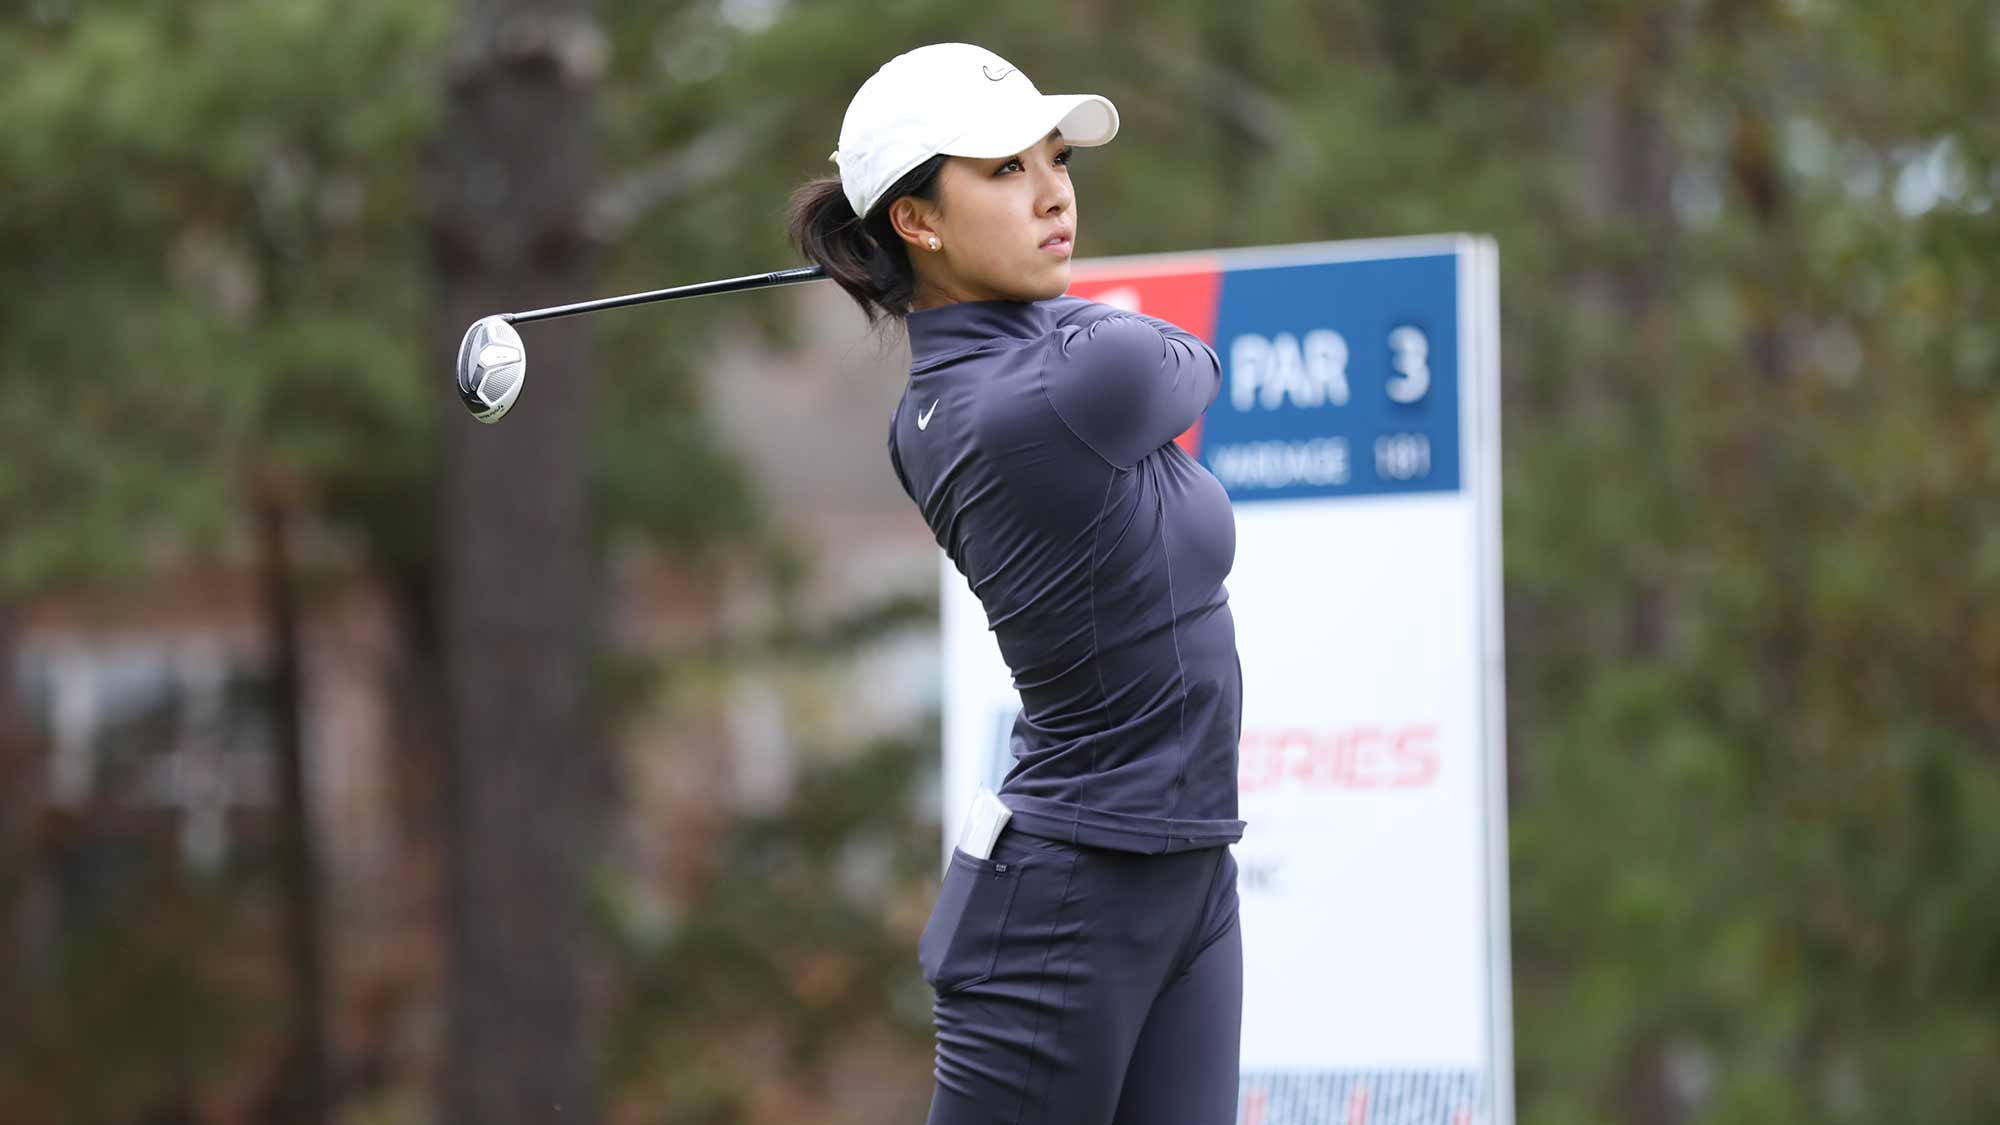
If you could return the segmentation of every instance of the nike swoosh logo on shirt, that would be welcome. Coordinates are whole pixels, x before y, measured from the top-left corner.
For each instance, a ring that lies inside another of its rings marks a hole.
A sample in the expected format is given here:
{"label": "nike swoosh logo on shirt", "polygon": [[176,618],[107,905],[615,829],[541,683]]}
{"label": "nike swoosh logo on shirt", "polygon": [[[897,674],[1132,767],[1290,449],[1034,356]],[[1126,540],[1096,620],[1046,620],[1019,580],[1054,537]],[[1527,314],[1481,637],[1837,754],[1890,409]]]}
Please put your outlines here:
{"label": "nike swoosh logo on shirt", "polygon": [[917,424],[920,431],[926,429],[929,420],[936,408],[940,400],[934,400],[930,408],[920,414]]}

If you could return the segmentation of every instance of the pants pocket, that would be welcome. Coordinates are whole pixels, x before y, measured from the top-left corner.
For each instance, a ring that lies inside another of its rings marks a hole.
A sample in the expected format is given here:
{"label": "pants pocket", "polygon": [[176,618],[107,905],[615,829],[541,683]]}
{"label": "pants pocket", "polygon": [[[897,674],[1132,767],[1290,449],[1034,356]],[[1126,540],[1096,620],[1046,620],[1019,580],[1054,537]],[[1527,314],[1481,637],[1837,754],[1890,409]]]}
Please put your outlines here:
{"label": "pants pocket", "polygon": [[936,903],[918,943],[918,957],[925,981],[941,996],[988,979],[994,971],[1000,940],[1024,863],[977,858],[954,847]]}

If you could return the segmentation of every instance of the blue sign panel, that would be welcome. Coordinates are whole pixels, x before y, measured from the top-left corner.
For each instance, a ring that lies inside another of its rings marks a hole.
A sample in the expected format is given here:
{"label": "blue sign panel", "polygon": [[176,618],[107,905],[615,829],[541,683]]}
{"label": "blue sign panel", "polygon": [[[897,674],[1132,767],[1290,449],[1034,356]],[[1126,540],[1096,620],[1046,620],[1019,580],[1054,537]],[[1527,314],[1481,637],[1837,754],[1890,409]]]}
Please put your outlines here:
{"label": "blue sign panel", "polygon": [[1459,491],[1461,478],[1457,255],[1436,255],[1230,270],[1223,274],[1213,346],[1223,362],[1223,387],[1202,420],[1199,460],[1222,482],[1234,502],[1332,496]]}

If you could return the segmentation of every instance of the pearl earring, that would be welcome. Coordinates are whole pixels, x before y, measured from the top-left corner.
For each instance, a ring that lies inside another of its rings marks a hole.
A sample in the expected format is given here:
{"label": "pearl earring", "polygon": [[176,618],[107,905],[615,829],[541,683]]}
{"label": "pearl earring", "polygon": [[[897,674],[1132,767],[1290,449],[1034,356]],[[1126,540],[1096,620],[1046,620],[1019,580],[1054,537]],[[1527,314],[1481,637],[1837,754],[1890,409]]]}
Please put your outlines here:
{"label": "pearl earring", "polygon": [[934,236],[929,239],[929,248],[934,251],[938,250],[940,245],[939,240]]}

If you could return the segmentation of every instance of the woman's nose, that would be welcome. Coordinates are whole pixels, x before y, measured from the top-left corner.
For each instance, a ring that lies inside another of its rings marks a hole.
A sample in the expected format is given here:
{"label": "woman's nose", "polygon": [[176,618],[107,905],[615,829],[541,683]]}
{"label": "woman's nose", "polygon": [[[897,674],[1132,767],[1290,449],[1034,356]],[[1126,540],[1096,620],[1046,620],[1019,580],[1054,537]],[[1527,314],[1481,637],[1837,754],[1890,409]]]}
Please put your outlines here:
{"label": "woman's nose", "polygon": [[1042,173],[1044,177],[1042,198],[1044,213],[1058,212],[1070,206],[1073,202],[1072,188],[1067,178],[1059,173],[1051,171]]}

